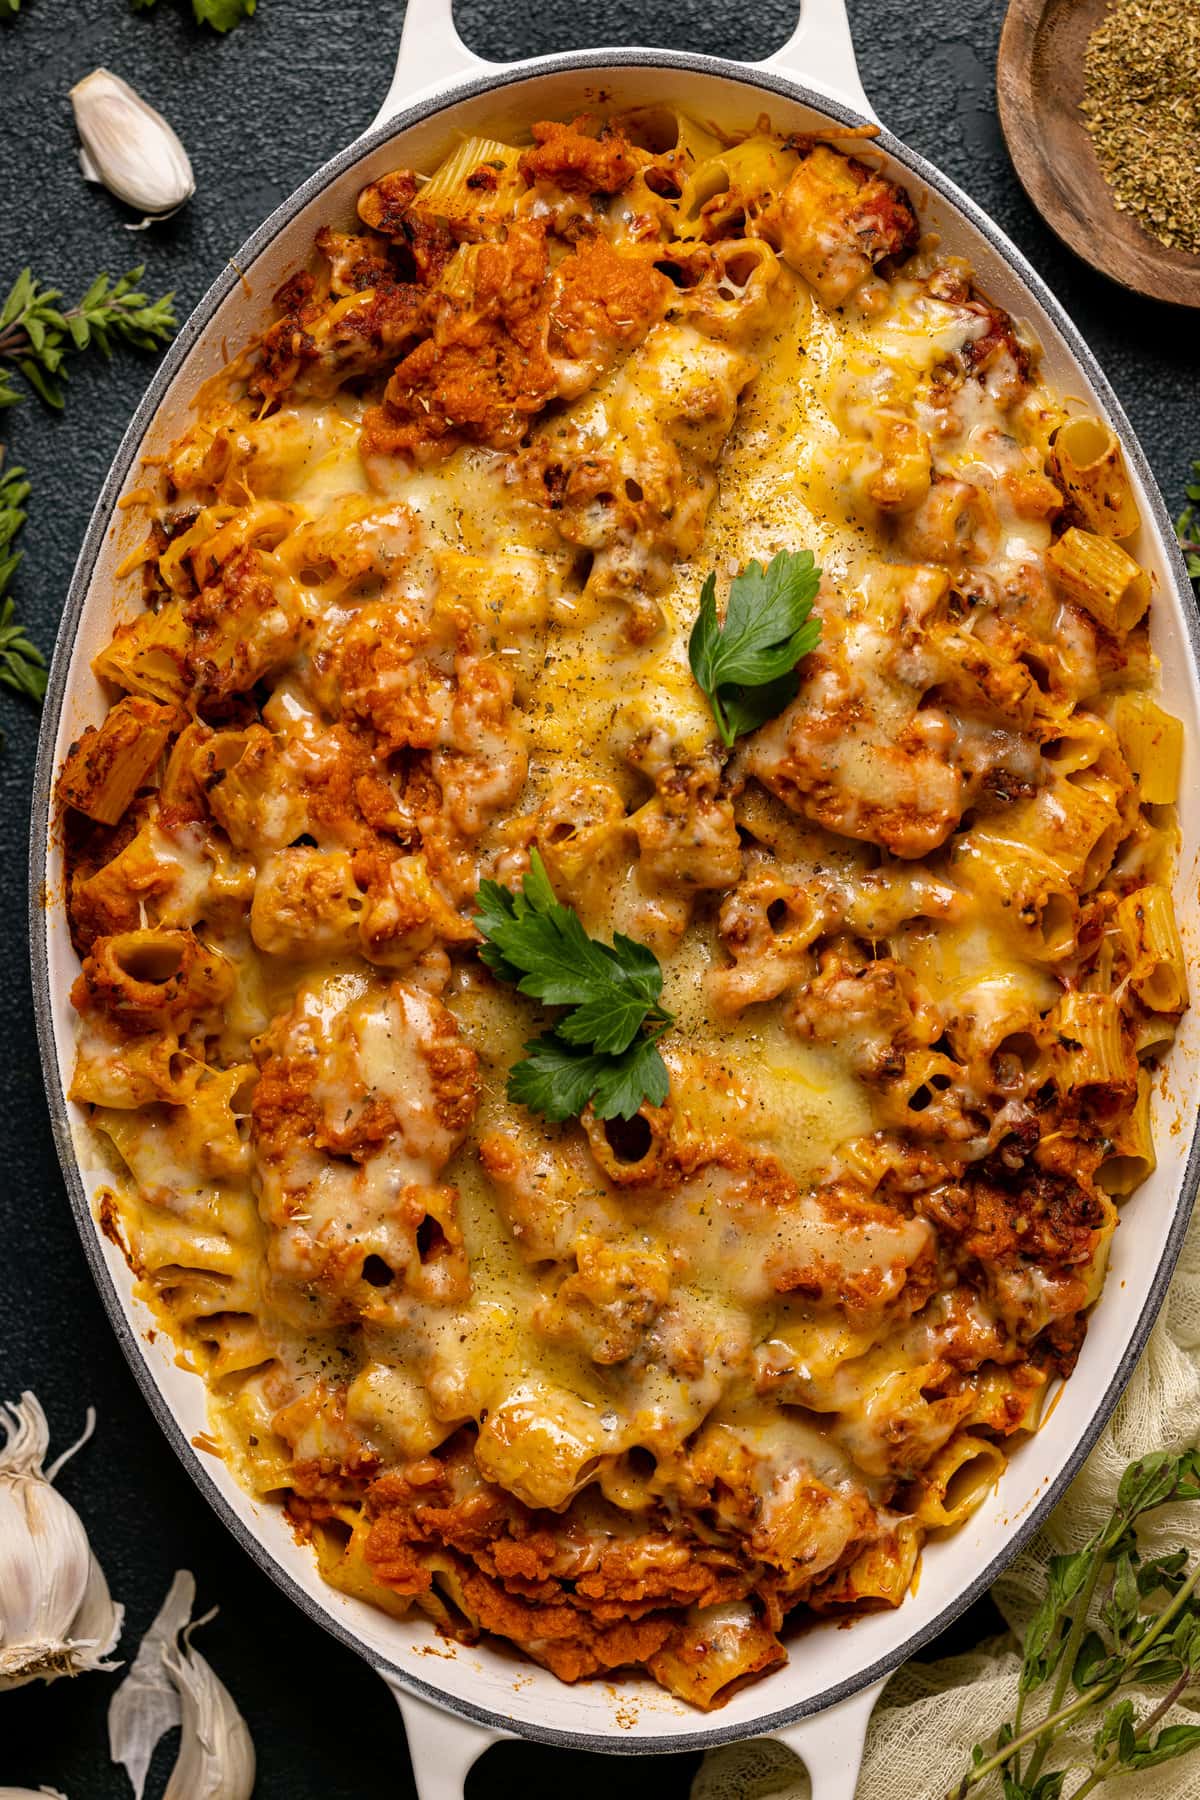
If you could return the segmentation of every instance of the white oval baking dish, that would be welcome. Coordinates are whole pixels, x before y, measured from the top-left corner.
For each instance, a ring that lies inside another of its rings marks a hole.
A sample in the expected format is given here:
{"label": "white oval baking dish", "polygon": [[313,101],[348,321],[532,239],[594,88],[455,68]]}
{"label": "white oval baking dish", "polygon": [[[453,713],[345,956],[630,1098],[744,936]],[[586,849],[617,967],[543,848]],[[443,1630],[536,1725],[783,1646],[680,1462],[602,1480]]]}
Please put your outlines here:
{"label": "white oval baking dish", "polygon": [[[398,164],[432,167],[459,130],[502,136],[525,131],[533,119],[671,100],[724,126],[748,128],[763,111],[785,132],[874,119],[856,68],[842,0],[806,0],[799,27],[784,48],[761,65],[651,49],[592,50],[507,66],[482,63],[456,37],[449,0],[410,0],[394,79],[376,122],[273,213],[220,276],[178,336],[132,420],[92,516],[63,616],[44,713],[33,803],[30,933],[38,1029],[57,1146],[83,1242],[104,1301],[139,1383],[182,1462],[238,1540],[310,1616],[363,1655],[393,1688],[404,1716],[421,1800],[460,1794],[466,1771],[488,1742],[515,1734],[562,1746],[619,1753],[696,1750],[744,1736],[775,1736],[806,1760],[818,1800],[852,1800],[868,1715],[885,1677],[980,1595],[1029,1536],[1082,1462],[1144,1346],[1182,1241],[1200,1170],[1190,1076],[1200,1039],[1200,1016],[1187,1017],[1155,1101],[1159,1168],[1126,1207],[1102,1304],[1097,1309],[1076,1371],[1040,1433],[1016,1452],[1004,1480],[962,1530],[925,1550],[919,1589],[899,1610],[864,1616],[848,1630],[817,1626],[795,1640],[788,1665],[705,1718],[646,1680],[566,1685],[499,1645],[461,1646],[436,1639],[424,1618],[399,1622],[326,1586],[278,1512],[237,1488],[221,1462],[193,1447],[206,1426],[204,1386],[177,1367],[165,1333],[152,1342],[124,1260],[96,1227],[90,1202],[104,1175],[78,1112],[64,1098],[74,1051],[69,990],[77,968],[62,904],[62,868],[51,820],[53,775],[70,742],[106,708],[89,666],[125,603],[114,573],[134,530],[117,504],[137,484],[140,459],[178,435],[199,382],[261,323],[277,285],[307,259],[318,224],[347,215],[362,184]],[[1181,932],[1190,955],[1200,944],[1197,856],[1200,851],[1200,638],[1192,596],[1167,513],[1140,448],[1088,347],[1026,260],[966,195],[884,129],[872,151],[910,190],[925,225],[972,262],[982,287],[1035,331],[1050,381],[1108,417],[1120,434],[1145,523],[1136,553],[1155,575],[1154,637],[1168,705],[1186,724],[1179,901]]]}

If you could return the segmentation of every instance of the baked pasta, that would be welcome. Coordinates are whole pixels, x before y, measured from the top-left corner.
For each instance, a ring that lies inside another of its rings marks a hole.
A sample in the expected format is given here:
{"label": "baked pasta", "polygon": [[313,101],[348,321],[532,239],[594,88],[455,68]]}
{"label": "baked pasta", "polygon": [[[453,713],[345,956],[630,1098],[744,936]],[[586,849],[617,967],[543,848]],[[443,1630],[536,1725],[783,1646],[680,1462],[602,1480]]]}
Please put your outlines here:
{"label": "baked pasta", "polygon": [[[764,119],[739,142],[661,108],[609,120],[539,123],[524,147],[472,137],[431,176],[399,169],[371,183],[277,296],[271,323],[199,396],[193,425],[147,475],[145,541],[123,572],[143,593],[94,664],[112,705],[61,770],[80,1037],[72,1093],[112,1158],[101,1218],[210,1393],[215,1435],[242,1481],[283,1503],[332,1584],[400,1616],[415,1607],[457,1639],[499,1633],[566,1681],[636,1666],[702,1709],[783,1660],[787,1617],[901,1604],[925,1539],[970,1513],[1079,1351],[1122,1200],[1154,1166],[1150,1087],[1188,995],[1171,894],[1181,728],[1156,703],[1147,577],[1127,548],[1139,518],[1115,436],[1040,384],[1037,346],[920,227],[908,194],[872,167],[869,147],[778,136]],[[595,940],[630,939],[662,967],[667,1097],[625,1117],[546,1120],[505,1088],[540,1011],[481,959],[480,883],[518,890],[532,865]],[[773,714],[726,749],[687,659],[701,584],[803,546],[820,562],[820,636]]]}

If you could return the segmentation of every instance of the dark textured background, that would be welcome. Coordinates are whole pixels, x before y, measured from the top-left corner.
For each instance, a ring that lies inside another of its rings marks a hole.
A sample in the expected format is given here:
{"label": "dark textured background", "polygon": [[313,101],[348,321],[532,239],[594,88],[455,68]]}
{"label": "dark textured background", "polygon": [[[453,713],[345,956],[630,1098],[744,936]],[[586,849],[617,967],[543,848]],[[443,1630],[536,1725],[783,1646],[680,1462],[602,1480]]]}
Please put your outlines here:
{"label": "dark textured background", "polygon": [[[16,24],[0,27],[0,293],[25,261],[75,299],[99,267],[117,272],[144,255],[153,291],[175,288],[182,317],[263,215],[370,120],[388,84],[404,0],[261,0],[258,16],[223,40],[192,25],[183,0],[134,17],[126,0],[25,0]],[[261,1800],[399,1800],[412,1792],[400,1723],[387,1691],[362,1663],[297,1613],[222,1531],[163,1442],[110,1333],[83,1261],[52,1150],[35,1045],[24,924],[28,799],[37,724],[31,709],[0,693],[7,747],[0,753],[0,1010],[6,1054],[0,1097],[0,1399],[30,1385],[44,1400],[57,1446],[76,1433],[88,1401],[99,1408],[98,1435],[62,1477],[127,1613],[126,1655],[148,1623],[177,1565],[196,1571],[201,1607],[222,1606],[201,1643],[241,1704],[257,1743]],[[1200,452],[1196,318],[1123,295],[1057,245],[1026,203],[1008,164],[995,115],[992,70],[1003,9],[997,0],[849,0],[864,84],[889,125],[971,191],[1032,258],[1095,346],[1176,509],[1191,455]],[[148,372],[135,356],[118,356],[113,365],[78,363],[65,416],[49,417],[35,402],[0,416],[0,434],[35,484],[16,603],[38,641],[49,643],[94,497]],[[763,0],[750,12],[709,1],[531,0],[488,6],[473,0],[458,12],[463,35],[477,52],[498,59],[609,42],[654,42],[747,58],[771,53],[790,31],[790,0]],[[127,77],[169,116],[191,150],[199,193],[180,217],[139,237],[126,234],[121,209],[77,177],[68,87],[99,63]],[[0,1783],[59,1786],[72,1800],[120,1800],[130,1789],[104,1751],[110,1679],[91,1677],[0,1697]],[[573,1785],[582,1798],[618,1781],[627,1796],[684,1796],[695,1758],[606,1761],[504,1745],[475,1770],[471,1799],[518,1790],[535,1800]],[[171,1756],[161,1751],[150,1793],[157,1795]]]}

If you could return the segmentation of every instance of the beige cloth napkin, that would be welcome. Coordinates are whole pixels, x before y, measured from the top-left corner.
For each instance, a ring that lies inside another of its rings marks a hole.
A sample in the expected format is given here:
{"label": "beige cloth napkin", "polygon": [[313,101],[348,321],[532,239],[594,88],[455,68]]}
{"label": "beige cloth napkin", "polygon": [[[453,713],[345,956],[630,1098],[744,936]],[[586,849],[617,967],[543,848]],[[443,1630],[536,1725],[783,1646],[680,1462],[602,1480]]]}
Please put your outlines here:
{"label": "beige cloth napkin", "polygon": [[[1143,1453],[1160,1448],[1178,1450],[1200,1443],[1200,1211],[1196,1212],[1167,1299],[1143,1357],[1098,1444],[1042,1530],[991,1591],[1012,1632],[968,1654],[928,1665],[913,1661],[896,1672],[881,1697],[871,1721],[855,1800],[945,1800],[960,1780],[975,1742],[986,1742],[1013,1713],[1019,1665],[1018,1640],[1044,1589],[1044,1569],[1051,1554],[1076,1547],[1108,1518],[1125,1465]],[[801,1763],[782,1745],[761,1740],[710,1751],[693,1783],[692,1800],[810,1800],[811,1786]],[[1200,1753],[1104,1783],[1104,1794],[1112,1800],[1200,1800]],[[1200,1503],[1169,1506],[1151,1514],[1138,1536],[1150,1554],[1181,1545],[1200,1555]],[[1167,1722],[1197,1722],[1200,1695],[1174,1709]],[[1092,1720],[1073,1742],[1083,1753],[1097,1722]],[[1047,1767],[1067,1767],[1066,1757],[1054,1757]],[[980,1794],[998,1795],[994,1779]],[[1064,1800],[1080,1781],[1068,1778]],[[1130,1210],[1125,1228],[1135,1227],[1136,1211]],[[1139,1712],[1144,1697],[1129,1689]]]}

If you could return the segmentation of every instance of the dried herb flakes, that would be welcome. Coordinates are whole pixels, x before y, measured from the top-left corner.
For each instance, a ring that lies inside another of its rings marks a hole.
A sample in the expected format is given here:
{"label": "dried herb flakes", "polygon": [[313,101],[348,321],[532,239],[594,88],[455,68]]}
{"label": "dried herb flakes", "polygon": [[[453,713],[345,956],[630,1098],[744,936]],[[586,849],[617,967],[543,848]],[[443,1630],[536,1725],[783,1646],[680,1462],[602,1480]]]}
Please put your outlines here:
{"label": "dried herb flakes", "polygon": [[1116,0],[1088,41],[1084,62],[1085,90],[1081,110],[1117,210],[1133,214],[1144,228],[1166,246],[1200,255],[1200,0]]}

